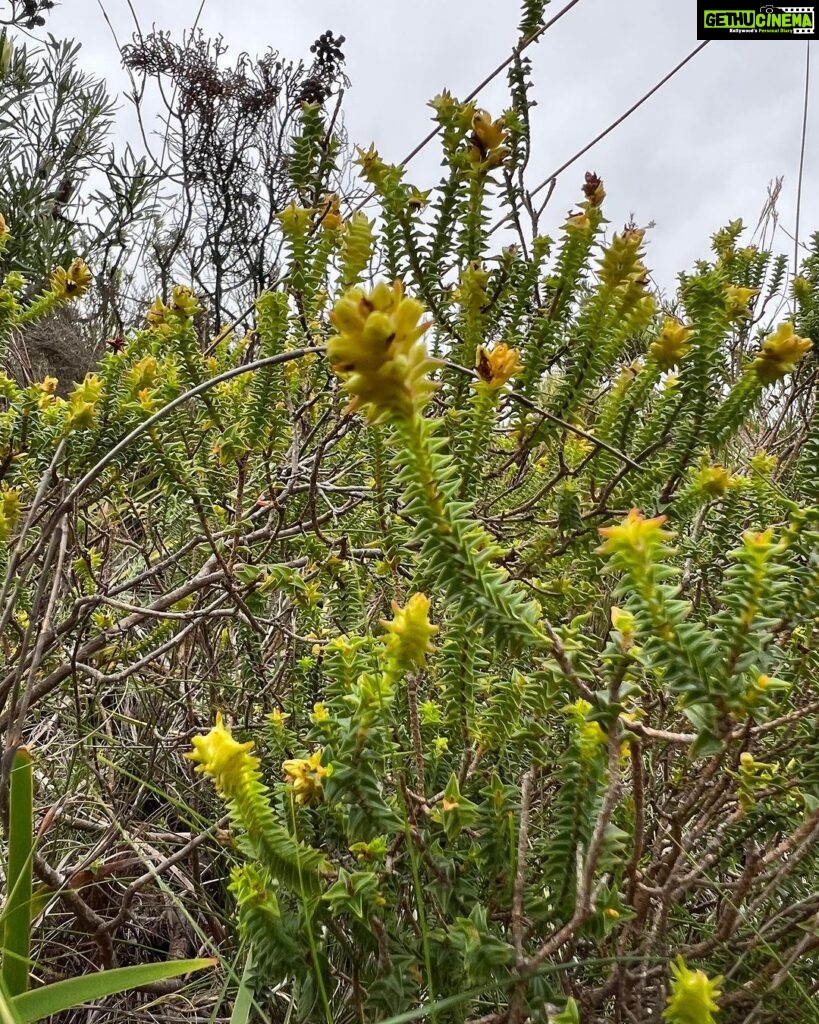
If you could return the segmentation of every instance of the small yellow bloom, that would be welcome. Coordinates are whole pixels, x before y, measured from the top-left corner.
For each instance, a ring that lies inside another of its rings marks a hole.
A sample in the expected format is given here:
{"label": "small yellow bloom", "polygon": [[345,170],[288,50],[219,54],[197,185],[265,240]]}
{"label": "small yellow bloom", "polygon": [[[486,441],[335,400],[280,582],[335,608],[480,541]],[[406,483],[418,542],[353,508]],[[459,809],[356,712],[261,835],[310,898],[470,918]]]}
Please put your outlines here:
{"label": "small yellow bloom", "polygon": [[321,702],[316,702],[313,707],[312,719],[317,724],[322,722],[329,721],[330,715],[325,703]]}
{"label": "small yellow bloom", "polygon": [[668,518],[663,515],[652,518],[646,518],[636,509],[632,509],[620,524],[599,528],[598,531],[606,540],[597,550],[600,554],[613,554],[620,551],[627,550],[642,552],[651,546],[670,540],[673,534],[661,528]]}
{"label": "small yellow bloom", "polygon": [[323,749],[319,749],[308,758],[302,758],[290,759],[283,762],[282,769],[288,777],[288,782],[292,783],[297,803],[309,805],[321,801],[323,779],[330,774],[329,768],[322,766],[321,761],[323,754]]}
{"label": "small yellow bloom", "polygon": [[666,318],[661,333],[649,347],[649,354],[662,370],[667,370],[680,364],[690,350],[689,340],[693,333],[691,329],[687,328],[674,319]]}
{"label": "small yellow bloom", "polygon": [[760,381],[765,384],[769,384],[792,372],[798,362],[813,345],[812,340],[795,335],[792,322],[785,322],[778,327],[776,331],[763,342],[761,349],[752,364]]}
{"label": "small yellow bloom", "polygon": [[430,599],[423,594],[417,593],[410,598],[403,609],[395,602],[391,602],[394,615],[393,620],[382,620],[381,624],[389,633],[385,640],[389,651],[401,666],[421,668],[424,664],[426,654],[435,651],[430,639],[439,629],[429,621]]}
{"label": "small yellow bloom", "polygon": [[476,357],[476,370],[481,381],[493,390],[501,389],[520,369],[519,355],[517,350],[502,342],[497,344],[490,350],[481,345],[478,349]]}
{"label": "small yellow bloom", "polygon": [[588,214],[584,211],[580,211],[569,215],[563,226],[567,232],[582,231],[586,231],[591,227],[591,222]]}
{"label": "small yellow bloom", "polygon": [[19,519],[20,511],[20,492],[15,490],[2,490],[0,494],[0,541],[5,542],[9,538]]}
{"label": "small yellow bloom", "polygon": [[671,965],[671,983],[666,1007],[662,1016],[670,1024],[715,1024],[716,1019],[714,1015],[719,1009],[716,999],[720,996],[719,984],[722,980],[722,976],[711,979],[701,970],[693,970],[687,967],[682,957],[678,956],[677,960]]}
{"label": "small yellow bloom", "polygon": [[696,485],[699,490],[711,497],[719,497],[724,495],[732,484],[732,478],[730,472],[725,468],[719,465],[706,465],[701,468],[696,477]]}
{"label": "small yellow bloom", "polygon": [[322,228],[326,230],[337,230],[342,227],[344,222],[340,212],[340,200],[337,193],[326,193],[323,198],[320,205],[319,210],[322,214],[321,221]]}
{"label": "small yellow bloom", "polygon": [[55,270],[51,279],[51,290],[60,300],[66,300],[79,298],[86,292],[92,281],[92,276],[90,270],[82,259],[76,257],[67,269],[60,267]]}
{"label": "small yellow bloom", "polygon": [[194,751],[183,755],[188,759],[197,763],[196,771],[209,775],[213,780],[219,792],[229,799],[237,793],[249,776],[254,776],[259,763],[258,759],[250,753],[254,746],[253,742],[240,743],[233,739],[230,729],[224,725],[221,713],[217,713],[215,726],[207,734],[194,737],[192,741]]}
{"label": "small yellow bloom", "polygon": [[277,707],[272,712],[267,715],[268,720],[276,731],[280,731],[284,729],[286,720],[291,717],[289,713],[285,713],[281,708]]}
{"label": "small yellow bloom", "polygon": [[477,172],[486,172],[499,166],[511,151],[503,144],[506,138],[506,131],[502,118],[493,121],[490,114],[484,110],[476,110],[471,119],[472,130],[467,151],[468,160],[477,166]]}
{"label": "small yellow bloom", "polygon": [[472,120],[472,128],[479,141],[486,151],[490,150],[500,145],[505,141],[506,133],[502,118],[493,121],[490,114],[486,110],[480,109],[474,113]]}
{"label": "small yellow bloom", "polygon": [[148,355],[137,362],[129,371],[129,380],[134,390],[139,391],[144,388],[151,387],[154,383],[158,373],[158,361],[154,356]]}
{"label": "small yellow bloom", "polygon": [[10,237],[10,231],[8,227],[7,223],[2,213],[0,213],[0,240],[4,240]]}
{"label": "small yellow bloom", "polygon": [[279,221],[285,234],[290,235],[304,234],[309,226],[315,211],[311,208],[301,207],[292,202],[287,208],[276,215],[276,217]]}
{"label": "small yellow bloom", "polygon": [[726,289],[726,309],[730,319],[740,319],[751,315],[748,305],[749,301],[758,293],[758,289],[748,288],[733,285],[729,285]]}
{"label": "small yellow bloom", "polygon": [[168,308],[158,296],[146,314],[147,323],[152,327],[157,327],[166,323]]}
{"label": "small yellow bloom", "polygon": [[171,308],[175,312],[185,318],[191,318],[202,310],[190,287],[183,285],[178,285],[173,288]]}

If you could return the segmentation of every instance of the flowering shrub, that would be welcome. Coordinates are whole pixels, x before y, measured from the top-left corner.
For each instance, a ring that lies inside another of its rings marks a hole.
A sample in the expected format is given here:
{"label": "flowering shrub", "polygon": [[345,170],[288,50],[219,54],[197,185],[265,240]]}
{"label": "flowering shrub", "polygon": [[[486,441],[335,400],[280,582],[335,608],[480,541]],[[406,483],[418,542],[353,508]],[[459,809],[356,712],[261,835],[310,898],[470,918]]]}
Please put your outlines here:
{"label": "flowering shrub", "polygon": [[[41,836],[36,871],[91,938],[91,956],[107,967],[129,955],[127,933],[160,875],[201,934],[181,939],[248,960],[245,984],[268,1019],[302,1021],[418,1019],[495,1022],[797,1020],[815,991],[819,666],[819,416],[816,405],[819,238],[791,288],[784,259],[740,242],[742,224],[732,221],[667,302],[650,291],[642,228],[607,231],[603,181],[587,173],[580,202],[554,238],[523,228],[518,175],[528,147],[526,66],[513,67],[511,107],[498,118],[445,94],[433,101],[446,169],[440,188],[424,193],[370,148],[358,163],[379,204],[379,224],[335,199],[314,109],[297,152],[315,168],[321,204],[282,212],[288,264],[279,286],[258,298],[252,331],[226,328],[203,347],[195,330],[197,295],[182,286],[63,400],[50,379],[26,388],[0,378],[0,534],[4,558],[2,716],[9,743],[51,744],[94,745],[95,770],[77,770],[68,796],[59,764],[42,757],[41,804],[81,803],[83,814],[53,815]],[[118,825],[93,856],[111,871],[127,840],[152,864],[119,890],[92,871],[80,890],[60,851],[83,844],[108,805]],[[0,289],[0,337],[7,343],[18,325],[82,294],[88,271],[76,262],[29,302],[15,279]],[[140,844],[148,820],[183,844],[165,861]],[[35,936],[35,970],[56,956],[49,914]],[[491,231],[490,203],[513,217],[515,241],[501,246]]]}

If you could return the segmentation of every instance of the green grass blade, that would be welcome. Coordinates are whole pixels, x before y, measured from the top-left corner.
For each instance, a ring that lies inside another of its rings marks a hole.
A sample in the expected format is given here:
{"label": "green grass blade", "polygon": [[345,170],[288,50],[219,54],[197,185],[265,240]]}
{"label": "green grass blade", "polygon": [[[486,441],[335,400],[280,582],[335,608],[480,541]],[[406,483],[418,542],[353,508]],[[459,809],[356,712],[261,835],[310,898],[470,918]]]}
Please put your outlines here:
{"label": "green grass blade", "polygon": [[229,1024],[247,1024],[253,1002],[253,990],[250,983],[252,968],[252,947],[248,953],[237,993]]}
{"label": "green grass blade", "polygon": [[87,1002],[123,992],[131,989],[213,966],[217,961],[212,958],[206,958],[123,967],[82,976],[51,984],[13,998],[12,1003],[22,1024],[38,1021],[51,1015]]}
{"label": "green grass blade", "polygon": [[15,1008],[12,1001],[9,997],[4,985],[0,976],[0,1024],[23,1024],[22,1020]]}
{"label": "green grass blade", "polygon": [[8,898],[3,919],[3,941],[2,978],[7,993],[12,998],[27,991],[29,983],[32,881],[33,829],[33,772],[31,755],[24,746],[15,752],[10,775],[9,806],[9,845],[7,873]]}

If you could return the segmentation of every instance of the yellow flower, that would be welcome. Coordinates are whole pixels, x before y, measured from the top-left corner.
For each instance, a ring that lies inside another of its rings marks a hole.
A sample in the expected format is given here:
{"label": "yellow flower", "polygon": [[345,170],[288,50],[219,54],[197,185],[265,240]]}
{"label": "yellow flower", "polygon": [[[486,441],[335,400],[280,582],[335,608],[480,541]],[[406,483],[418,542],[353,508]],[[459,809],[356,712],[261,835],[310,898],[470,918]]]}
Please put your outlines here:
{"label": "yellow flower", "polygon": [[129,371],[129,377],[132,388],[136,391],[152,386],[156,379],[158,371],[158,361],[154,356],[148,355],[137,362]]}
{"label": "yellow flower", "polygon": [[590,218],[585,211],[580,211],[569,215],[563,226],[567,232],[576,231],[584,231],[588,230],[591,224]]}
{"label": "yellow flower", "polygon": [[90,427],[93,423],[96,413],[96,407],[102,395],[104,385],[102,380],[95,374],[87,374],[82,384],[77,384],[68,397],[68,413],[66,424],[66,431]]}
{"label": "yellow flower", "polygon": [[2,213],[0,213],[0,240],[4,240],[10,237],[10,231],[8,227],[7,223]]}
{"label": "yellow flower", "polygon": [[277,707],[272,712],[267,715],[268,720],[277,732],[284,729],[286,720],[291,717],[289,713],[285,713],[281,708]]}
{"label": "yellow flower", "polygon": [[419,321],[425,309],[418,301],[404,296],[402,283],[397,281],[391,286],[380,282],[368,295],[360,288],[349,289],[336,303],[330,315],[330,320],[339,333],[328,341],[327,355],[334,371],[344,379],[344,389],[353,396],[344,413],[364,408],[373,423],[394,414],[408,416],[420,409],[433,386],[427,379],[428,371],[442,364],[428,356],[421,337],[430,324]]}
{"label": "yellow flower", "polygon": [[725,468],[718,465],[704,465],[696,476],[696,485],[698,489],[708,496],[715,497],[723,496],[731,485],[731,473]]}
{"label": "yellow flower", "polygon": [[394,615],[393,620],[382,620],[381,624],[389,633],[385,640],[389,651],[401,666],[422,668],[424,664],[426,654],[435,651],[430,639],[439,629],[429,622],[430,599],[423,594],[417,593],[410,598],[403,609],[395,602],[391,602]]}
{"label": "yellow flower", "polygon": [[38,408],[43,409],[54,403],[56,389],[58,385],[58,379],[54,377],[46,376],[42,382],[38,382],[35,386],[41,393],[38,399]]}
{"label": "yellow flower", "polygon": [[792,322],[785,322],[778,327],[776,331],[763,342],[761,349],[752,364],[760,381],[764,384],[769,384],[793,371],[794,367],[806,352],[812,348],[812,340],[795,335]]}
{"label": "yellow flower", "polygon": [[503,117],[493,121],[490,114],[484,110],[475,110],[471,120],[472,130],[467,151],[468,160],[477,166],[478,172],[486,172],[500,165],[509,154],[510,150],[503,144],[507,135],[503,122]]}
{"label": "yellow flower", "polygon": [[323,702],[316,702],[313,707],[312,719],[317,724],[329,720],[330,716],[329,712],[326,706]]}
{"label": "yellow flower", "polygon": [[613,554],[624,550],[641,552],[650,547],[670,539],[674,535],[662,529],[667,517],[663,515],[652,518],[646,518],[636,509],[632,509],[621,523],[614,526],[599,528],[598,531],[606,540],[597,550],[599,554]]}
{"label": "yellow flower", "polygon": [[490,351],[482,345],[478,347],[476,359],[476,370],[481,381],[493,390],[501,389],[520,368],[518,351],[504,343],[498,343]]}
{"label": "yellow flower", "polygon": [[194,751],[183,755],[188,759],[197,763],[196,771],[209,775],[213,780],[219,792],[229,799],[236,794],[249,776],[254,775],[259,763],[258,759],[250,753],[254,746],[253,742],[240,743],[233,739],[230,729],[224,725],[221,713],[217,713],[215,726],[207,734],[194,737],[192,741]]}
{"label": "yellow flower", "polygon": [[663,1018],[671,1024],[715,1024],[716,1019],[714,1015],[719,1009],[716,999],[720,996],[719,984],[722,980],[721,976],[710,980],[702,970],[692,970],[687,967],[682,957],[678,956],[676,961],[671,965],[671,985]]}
{"label": "yellow flower", "polygon": [[146,315],[147,324],[152,327],[156,327],[165,324],[168,311],[168,307],[162,302],[161,298],[157,297],[148,311]]}
{"label": "yellow flower", "polygon": [[685,327],[677,321],[671,318],[666,318],[660,335],[649,347],[649,354],[663,371],[679,365],[688,353],[690,349],[688,342],[693,333],[691,329]]}
{"label": "yellow flower", "polygon": [[500,145],[505,141],[506,133],[502,118],[493,121],[490,114],[486,110],[480,109],[474,113],[472,120],[472,127],[475,134],[484,149],[488,151]]}
{"label": "yellow flower", "polygon": [[184,318],[191,318],[202,310],[190,287],[182,285],[178,285],[173,288],[171,308],[178,314]]}
{"label": "yellow flower", "polygon": [[321,223],[322,228],[326,230],[336,230],[343,226],[344,221],[340,213],[340,200],[337,193],[326,193],[323,198],[319,210],[322,212]]}
{"label": "yellow flower", "polygon": [[4,490],[0,492],[0,541],[5,542],[9,538],[19,519],[20,511],[20,491]]}
{"label": "yellow flower", "polygon": [[726,289],[726,309],[730,319],[736,319],[750,316],[750,311],[748,305],[750,299],[758,293],[758,289],[748,288],[733,285],[729,285]]}
{"label": "yellow flower", "polygon": [[92,281],[92,276],[89,269],[82,259],[76,257],[67,269],[60,267],[55,270],[51,279],[51,290],[59,299],[64,300],[79,298],[86,292]]}
{"label": "yellow flower", "polygon": [[321,800],[323,779],[330,774],[330,769],[321,765],[323,750],[319,749],[308,758],[300,758],[285,760],[282,765],[283,770],[288,777],[288,782],[292,783],[297,803],[310,805]]}
{"label": "yellow flower", "polygon": [[300,207],[291,202],[287,208],[276,215],[282,227],[282,230],[288,235],[294,235],[304,233],[307,229],[311,221],[314,210],[311,208]]}

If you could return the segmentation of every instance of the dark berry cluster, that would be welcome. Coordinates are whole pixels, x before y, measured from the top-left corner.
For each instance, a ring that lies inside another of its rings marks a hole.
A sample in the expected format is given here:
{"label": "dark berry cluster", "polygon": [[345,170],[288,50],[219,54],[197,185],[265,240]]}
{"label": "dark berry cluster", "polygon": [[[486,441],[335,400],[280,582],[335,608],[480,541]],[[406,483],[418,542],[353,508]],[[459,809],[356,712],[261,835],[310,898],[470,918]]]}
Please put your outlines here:
{"label": "dark berry cluster", "polygon": [[314,54],[316,61],[320,64],[336,65],[344,62],[345,58],[341,46],[347,40],[343,34],[336,39],[331,30],[327,30],[310,46],[310,52]]}

